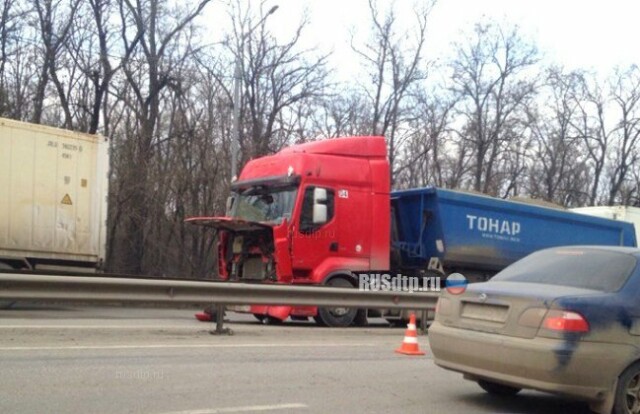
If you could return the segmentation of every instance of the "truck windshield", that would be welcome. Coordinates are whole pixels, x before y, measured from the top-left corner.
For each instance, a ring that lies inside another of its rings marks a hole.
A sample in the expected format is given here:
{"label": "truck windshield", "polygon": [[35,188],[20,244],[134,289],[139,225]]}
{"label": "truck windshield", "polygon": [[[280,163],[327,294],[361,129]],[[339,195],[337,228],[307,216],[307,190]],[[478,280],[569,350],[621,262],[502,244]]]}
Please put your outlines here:
{"label": "truck windshield", "polygon": [[297,193],[297,187],[278,187],[256,186],[241,191],[233,194],[233,202],[229,216],[250,221],[281,223],[285,219],[290,220]]}

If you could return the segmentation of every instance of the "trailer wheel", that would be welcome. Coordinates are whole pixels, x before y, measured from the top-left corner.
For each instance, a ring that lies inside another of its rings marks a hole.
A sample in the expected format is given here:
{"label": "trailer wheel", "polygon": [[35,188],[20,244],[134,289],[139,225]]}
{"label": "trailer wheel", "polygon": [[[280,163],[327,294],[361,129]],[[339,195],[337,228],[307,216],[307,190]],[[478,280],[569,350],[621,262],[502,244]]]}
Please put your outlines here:
{"label": "trailer wheel", "polygon": [[[4,301],[0,301],[0,310],[4,310],[9,309],[14,306],[16,302],[7,300],[7,301],[2,300]],[[0,262],[0,269],[5,270],[10,270],[14,269],[13,267],[6,263],[2,262]]]}
{"label": "trailer wheel", "polygon": [[[359,310],[354,308],[335,307],[329,308],[318,308],[318,314],[314,318],[319,325],[331,327],[347,327],[353,324],[355,320]],[[347,287],[351,288],[355,287],[346,279],[341,277],[337,277],[330,280],[327,284],[328,286],[339,287]]]}
{"label": "trailer wheel", "polygon": [[261,321],[263,325],[281,325],[283,324],[283,320],[270,316],[266,315],[265,316]]}
{"label": "trailer wheel", "polygon": [[360,327],[364,327],[368,326],[367,310],[365,309],[358,309],[356,315],[354,319],[354,325]]}
{"label": "trailer wheel", "polygon": [[392,328],[393,327],[404,327],[406,328],[408,321],[403,319],[397,319],[387,318],[386,320]]}
{"label": "trailer wheel", "polygon": [[317,325],[320,326],[326,327],[327,326],[323,319],[319,316],[319,308],[318,311],[318,315],[314,316],[313,318]]}

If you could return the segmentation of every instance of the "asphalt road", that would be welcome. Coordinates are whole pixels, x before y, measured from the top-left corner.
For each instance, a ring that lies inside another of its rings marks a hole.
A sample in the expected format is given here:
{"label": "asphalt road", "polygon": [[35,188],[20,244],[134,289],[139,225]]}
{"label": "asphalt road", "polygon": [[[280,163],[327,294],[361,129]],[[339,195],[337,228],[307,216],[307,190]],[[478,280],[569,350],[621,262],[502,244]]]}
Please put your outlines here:
{"label": "asphalt road", "polygon": [[116,413],[187,414],[267,412],[271,413],[484,413],[565,414],[589,412],[586,405],[527,390],[512,398],[498,398],[487,395],[474,383],[463,380],[461,376],[436,367],[430,357],[427,335],[418,340],[428,356],[413,357],[394,354],[404,335],[402,328],[389,328],[381,319],[364,328],[336,329],[322,328],[303,322],[274,326],[259,325],[250,315],[228,314],[234,336],[210,336],[211,324],[196,321],[191,310],[164,310],[108,308],[34,307],[21,306],[16,309],[0,311],[0,413]]}

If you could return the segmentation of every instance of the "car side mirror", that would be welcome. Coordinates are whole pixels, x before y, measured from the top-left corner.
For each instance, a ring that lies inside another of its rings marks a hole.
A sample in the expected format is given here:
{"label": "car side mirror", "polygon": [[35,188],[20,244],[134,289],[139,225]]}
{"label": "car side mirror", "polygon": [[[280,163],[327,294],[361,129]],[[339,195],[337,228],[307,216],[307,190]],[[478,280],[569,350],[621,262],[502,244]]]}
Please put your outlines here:
{"label": "car side mirror", "polygon": [[327,193],[326,189],[322,188],[315,188],[313,195],[314,203],[313,201],[312,222],[314,224],[323,224],[327,222]]}

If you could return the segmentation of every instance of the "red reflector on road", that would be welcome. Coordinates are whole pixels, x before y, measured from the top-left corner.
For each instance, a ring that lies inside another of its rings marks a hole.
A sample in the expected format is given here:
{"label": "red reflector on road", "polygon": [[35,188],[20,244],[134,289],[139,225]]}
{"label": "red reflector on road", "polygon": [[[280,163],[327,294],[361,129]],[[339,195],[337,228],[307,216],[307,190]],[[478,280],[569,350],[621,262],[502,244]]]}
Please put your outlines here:
{"label": "red reflector on road", "polygon": [[203,312],[199,312],[194,315],[198,321],[208,322],[212,320],[211,315],[207,313]]}

